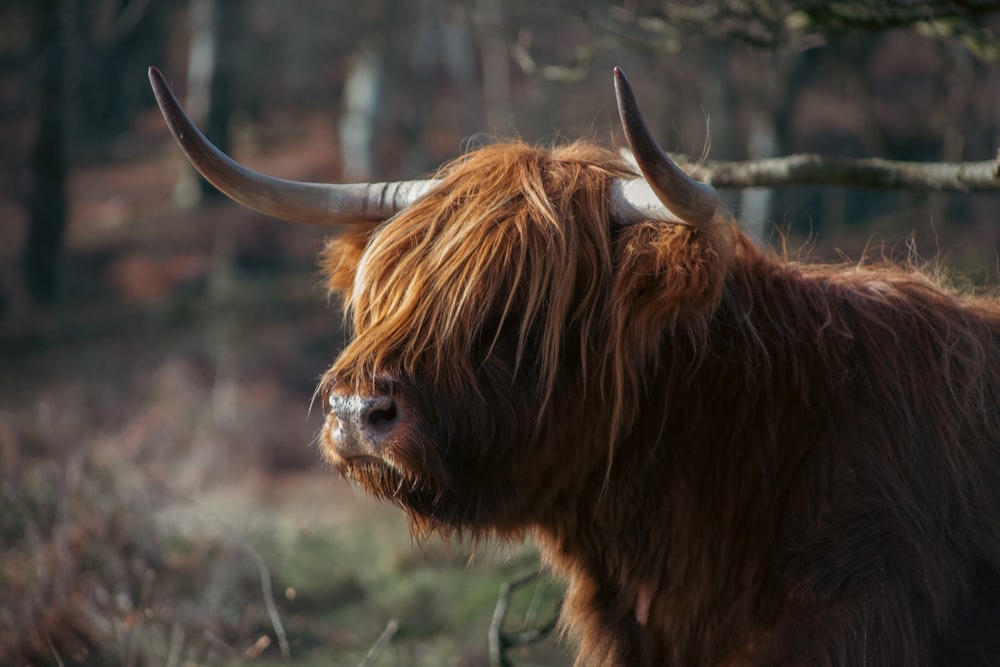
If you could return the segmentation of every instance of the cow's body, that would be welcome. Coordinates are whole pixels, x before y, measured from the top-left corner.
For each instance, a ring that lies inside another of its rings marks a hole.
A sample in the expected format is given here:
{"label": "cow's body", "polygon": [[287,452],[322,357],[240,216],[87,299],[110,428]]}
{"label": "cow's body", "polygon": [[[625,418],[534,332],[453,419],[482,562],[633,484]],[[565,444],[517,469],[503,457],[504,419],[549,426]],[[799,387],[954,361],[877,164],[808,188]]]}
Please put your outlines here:
{"label": "cow's body", "polygon": [[[712,317],[694,370],[687,374],[683,357],[658,373],[653,366],[635,430],[618,447],[605,505],[567,534],[542,529],[541,542],[573,583],[568,613],[580,623],[584,656],[599,656],[592,664],[736,665],[1000,665],[1000,543],[998,528],[1000,413],[1000,316],[985,303],[960,303],[917,275],[883,270],[801,271],[769,261],[744,242],[725,287],[724,303]],[[646,623],[636,622],[636,607],[649,604]]]}
{"label": "cow's body", "polygon": [[[796,266],[782,263],[758,250],[729,224],[718,220],[712,230],[650,225],[580,235],[576,249],[561,259],[551,251],[529,284],[584,285],[564,302],[590,304],[585,337],[571,324],[562,328],[555,385],[549,398],[534,384],[544,348],[529,343],[522,352],[527,382],[470,368],[471,376],[387,389],[422,417],[425,438],[395,444],[411,458],[392,464],[422,480],[405,482],[379,467],[354,466],[338,456],[333,436],[325,440],[335,462],[373,491],[410,509],[419,528],[506,533],[533,530],[551,566],[570,581],[565,622],[581,642],[581,657],[593,664],[754,665],[952,664],[956,649],[982,653],[984,665],[1000,661],[1000,636],[984,618],[1000,623],[1000,410],[1000,310],[993,301],[955,297],[915,270]],[[508,249],[488,234],[510,225],[496,201],[476,201],[477,208],[501,211],[496,219],[448,217],[448,185],[474,173],[486,179],[519,160],[553,159],[521,147],[494,147],[492,165],[480,154],[442,186],[441,209],[407,212],[356,246],[357,236],[331,244],[327,261],[336,291],[345,289],[357,323],[356,337],[330,374],[331,389],[371,392],[379,375],[413,378],[440,363],[445,374],[461,368],[462,343],[499,340],[499,368],[511,367],[518,352],[504,335],[463,321],[450,341],[443,320],[432,326],[431,346],[447,355],[433,362],[422,344],[410,351],[414,330],[396,322],[398,302],[385,301],[410,287],[437,317],[462,319],[500,312],[485,292],[461,303],[463,289],[491,284],[506,298],[513,268],[497,258],[547,246],[532,227]],[[569,202],[559,224],[601,227],[601,220],[568,219]],[[420,240],[412,254],[401,251],[395,233]],[[341,272],[343,258],[360,256],[364,270]],[[618,397],[626,397],[613,437],[609,423]],[[514,432],[514,424],[530,431],[545,400],[541,433]],[[526,306],[514,299],[512,318],[520,327]],[[576,260],[599,256],[590,276]],[[431,319],[404,312],[401,319],[432,325]],[[406,489],[425,481],[429,491],[407,495]],[[547,292],[536,298],[552,305],[560,298]],[[580,349],[598,357],[581,362]]]}
{"label": "cow's body", "polygon": [[352,338],[321,386],[331,409],[321,442],[331,462],[371,493],[406,508],[416,531],[511,538],[534,533],[548,562],[569,584],[563,623],[579,643],[579,662],[596,665],[1000,665],[1000,305],[992,299],[959,296],[912,269],[796,266],[757,249],[703,194],[647,165],[650,149],[636,151],[648,181],[669,210],[658,220],[613,215],[619,185],[631,170],[608,151],[581,144],[546,150],[519,145],[493,146],[471,153],[446,169],[431,191],[385,222],[358,221],[332,240],[322,262],[332,291],[342,295],[354,329]]}

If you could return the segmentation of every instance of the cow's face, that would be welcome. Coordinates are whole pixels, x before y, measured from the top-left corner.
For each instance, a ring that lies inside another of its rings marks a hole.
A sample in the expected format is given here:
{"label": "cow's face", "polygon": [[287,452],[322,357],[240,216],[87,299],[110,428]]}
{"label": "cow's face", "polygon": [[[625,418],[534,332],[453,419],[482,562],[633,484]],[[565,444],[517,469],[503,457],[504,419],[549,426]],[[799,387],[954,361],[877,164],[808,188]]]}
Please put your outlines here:
{"label": "cow's face", "polygon": [[331,289],[341,294],[353,325],[353,338],[320,386],[330,414],[323,435],[324,450],[337,468],[375,494],[409,508],[417,526],[517,532],[551,509],[580,498],[604,479],[618,438],[627,431],[654,373],[695,366],[670,340],[693,341],[704,335],[707,319],[718,302],[733,247],[732,231],[716,223],[717,192],[689,178],[658,148],[645,125],[624,75],[616,69],[615,84],[624,132],[645,179],[638,178],[610,152],[583,143],[546,151],[520,145],[491,147],[467,155],[433,181],[324,185],[277,180],[236,164],[208,142],[183,111],[160,73],[151,67],[150,80],[171,133],[199,172],[233,199],[253,209],[288,220],[345,226],[328,248],[324,261]]}
{"label": "cow's face", "polygon": [[342,472],[379,497],[396,502],[433,524],[513,529],[554,501],[562,486],[603,460],[585,453],[598,429],[607,432],[607,409],[594,410],[595,402],[613,404],[613,397],[600,396],[605,365],[599,357],[607,346],[608,299],[614,286],[613,231],[607,217],[607,187],[628,170],[612,153],[583,144],[550,151],[518,145],[486,147],[450,166],[440,188],[404,212],[370,231],[360,227],[332,241],[324,261],[332,288],[341,293],[353,327],[353,338],[323,381],[323,397],[330,409],[322,440],[327,456]]}

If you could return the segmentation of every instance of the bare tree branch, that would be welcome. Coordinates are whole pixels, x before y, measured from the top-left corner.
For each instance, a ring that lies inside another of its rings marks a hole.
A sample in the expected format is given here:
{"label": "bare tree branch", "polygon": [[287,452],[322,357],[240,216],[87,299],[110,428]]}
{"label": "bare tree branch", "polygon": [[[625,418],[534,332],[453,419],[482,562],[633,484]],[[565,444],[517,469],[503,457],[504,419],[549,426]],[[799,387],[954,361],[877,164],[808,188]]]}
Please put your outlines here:
{"label": "bare tree branch", "polygon": [[1000,192],[1000,153],[996,160],[952,163],[895,161],[873,158],[863,159],[805,154],[796,154],[791,156],[750,161],[711,161],[697,162],[682,154],[672,156],[691,176],[716,187],[728,188],[775,187],[811,184],[873,189],[890,189],[935,192]]}
{"label": "bare tree branch", "polygon": [[618,46],[618,39],[613,36],[608,36],[591,43],[577,46],[574,51],[574,59],[572,63],[560,65],[554,64],[538,64],[530,50],[533,37],[531,30],[523,28],[518,34],[518,40],[511,45],[511,54],[514,60],[523,72],[529,76],[538,76],[542,79],[569,83],[582,81],[589,73],[592,60],[597,56]]}
{"label": "bare tree branch", "polygon": [[643,50],[676,52],[690,46],[740,43],[750,47],[787,52],[796,52],[824,44],[854,32],[874,32],[895,28],[915,29],[927,35],[942,39],[958,38],[974,56],[988,63],[1000,57],[1000,44],[988,26],[988,20],[999,10],[995,2],[971,0],[930,0],[926,2],[907,0],[886,0],[876,3],[865,0],[759,0],[749,3],[742,0],[707,0],[695,3],[672,0],[634,0],[630,3],[583,11],[588,20],[606,34],[616,35],[634,48]]}

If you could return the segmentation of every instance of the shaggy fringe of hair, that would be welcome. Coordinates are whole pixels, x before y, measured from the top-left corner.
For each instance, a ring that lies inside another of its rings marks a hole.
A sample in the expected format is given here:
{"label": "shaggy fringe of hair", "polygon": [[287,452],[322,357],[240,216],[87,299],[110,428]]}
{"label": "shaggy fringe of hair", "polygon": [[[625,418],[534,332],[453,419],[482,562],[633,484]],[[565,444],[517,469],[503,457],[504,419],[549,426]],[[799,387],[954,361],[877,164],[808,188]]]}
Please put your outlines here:
{"label": "shaggy fringe of hair", "polygon": [[[357,337],[337,367],[388,370],[410,376],[418,373],[451,387],[476,388],[475,357],[492,351],[471,349],[477,341],[496,341],[505,328],[516,327],[517,347],[514,372],[520,371],[527,355],[538,355],[538,392],[546,405],[551,397],[567,326],[578,325],[585,336],[597,320],[597,305],[607,286],[597,283],[610,273],[608,238],[606,195],[610,179],[628,173],[612,155],[579,143],[549,152],[524,145],[487,147],[464,156],[442,169],[443,185],[388,224],[373,230],[366,255],[343,251],[345,244],[357,244],[358,238],[338,237],[327,254],[337,265],[327,267],[333,289],[342,291]],[[379,266],[377,276],[368,266]],[[374,378],[355,377],[364,383]]]}
{"label": "shaggy fringe of hair", "polygon": [[[608,220],[608,192],[613,178],[634,177],[631,167],[610,151],[582,142],[546,149],[520,144],[491,145],[461,157],[441,170],[442,185],[392,221],[375,229],[357,224],[329,242],[322,261],[332,291],[341,293],[356,336],[325,381],[334,382],[349,376],[358,389],[374,381],[377,372],[424,376],[449,387],[477,391],[476,364],[491,352],[471,349],[477,341],[496,341],[506,328],[516,328],[515,375],[530,357],[540,400],[539,421],[545,418],[562,360],[568,354],[581,364],[582,388],[597,387],[610,408],[610,442],[631,423],[649,362],[658,363],[664,326],[683,329],[692,340],[705,336],[707,318],[718,302],[734,238],[732,230],[722,224],[701,230],[652,222],[614,230]],[[580,341],[581,350],[564,350],[567,341]]]}

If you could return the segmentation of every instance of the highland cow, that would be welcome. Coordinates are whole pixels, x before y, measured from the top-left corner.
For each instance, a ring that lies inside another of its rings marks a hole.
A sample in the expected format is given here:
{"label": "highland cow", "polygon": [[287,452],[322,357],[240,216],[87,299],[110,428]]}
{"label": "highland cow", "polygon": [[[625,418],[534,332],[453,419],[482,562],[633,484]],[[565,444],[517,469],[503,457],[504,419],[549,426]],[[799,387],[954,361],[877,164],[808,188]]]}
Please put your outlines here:
{"label": "highland cow", "polygon": [[951,292],[911,267],[831,267],[785,262],[756,246],[721,212],[714,189],[690,179],[655,146],[621,72],[614,74],[623,124],[643,177],[611,152],[582,142],[545,149],[518,144],[488,146],[461,157],[429,181],[338,186],[282,182],[239,167],[212,147],[189,122],[154,69],[150,77],[176,139],[205,176],[239,202],[289,220],[345,224],[322,255],[330,290],[342,296],[354,335],[321,383],[329,413],[321,441],[332,464],[372,494],[405,508],[415,532],[512,539],[534,535],[550,567],[569,582],[562,623],[578,644],[578,663],[598,665],[998,665],[1000,656],[1000,302]]}

